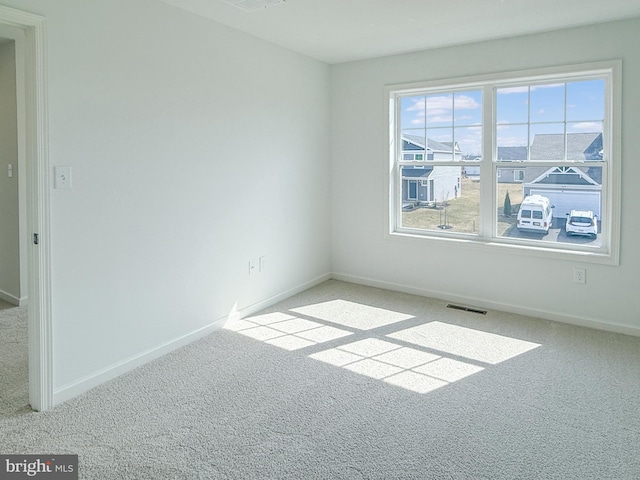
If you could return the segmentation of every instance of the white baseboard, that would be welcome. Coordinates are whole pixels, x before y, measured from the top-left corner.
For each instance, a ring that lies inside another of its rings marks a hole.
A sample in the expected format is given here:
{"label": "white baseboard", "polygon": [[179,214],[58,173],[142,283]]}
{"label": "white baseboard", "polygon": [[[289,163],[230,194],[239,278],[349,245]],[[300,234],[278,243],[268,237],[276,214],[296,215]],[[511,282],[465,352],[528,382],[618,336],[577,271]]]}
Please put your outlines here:
{"label": "white baseboard", "polygon": [[55,389],[53,397],[53,404],[57,405],[88,391],[95,387],[167,354],[176,349],[189,344],[218,330],[230,319],[239,319],[257,312],[287,298],[330,279],[331,274],[326,274],[311,281],[237,311],[233,311],[227,316],[221,318],[204,327],[130,357]]}
{"label": "white baseboard", "polygon": [[473,306],[544,319],[556,322],[585,327],[599,330],[636,336],[640,336],[640,328],[605,322],[595,319],[585,318],[542,310],[528,308],[506,303],[488,301],[472,297],[432,290],[418,288],[411,286],[380,281],[372,279],[334,272],[330,277],[333,279],[410,294],[463,304],[467,306]]}
{"label": "white baseboard", "polygon": [[169,341],[111,365],[58,388],[54,390],[54,397],[53,404],[57,405],[88,391],[93,388],[117,377],[151,361],[161,357],[181,347],[200,339],[221,328],[227,318],[225,317],[215,321],[208,325],[190,333],[173,340]]}
{"label": "white baseboard", "polygon": [[285,299],[302,292],[317,285],[333,278],[331,274],[327,273],[301,285],[251,305],[235,311],[231,312],[228,317],[229,320],[237,320],[256,313],[277,303]]}
{"label": "white baseboard", "polygon": [[26,304],[27,297],[24,297],[20,298],[8,293],[1,289],[0,290],[0,299],[1,299],[14,305],[18,306],[22,306]]}

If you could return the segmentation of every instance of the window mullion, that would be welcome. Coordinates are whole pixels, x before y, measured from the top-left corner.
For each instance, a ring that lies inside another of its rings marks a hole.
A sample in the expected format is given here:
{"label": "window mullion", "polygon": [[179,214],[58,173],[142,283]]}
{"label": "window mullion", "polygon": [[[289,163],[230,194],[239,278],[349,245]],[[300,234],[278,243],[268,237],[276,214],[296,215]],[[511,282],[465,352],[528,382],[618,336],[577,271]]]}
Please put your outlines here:
{"label": "window mullion", "polygon": [[495,224],[495,187],[497,175],[494,163],[495,142],[496,136],[494,125],[495,109],[494,90],[492,85],[488,85],[483,87],[483,122],[482,127],[483,149],[480,170],[480,228],[479,232],[480,236],[489,239],[493,237],[496,229]]}

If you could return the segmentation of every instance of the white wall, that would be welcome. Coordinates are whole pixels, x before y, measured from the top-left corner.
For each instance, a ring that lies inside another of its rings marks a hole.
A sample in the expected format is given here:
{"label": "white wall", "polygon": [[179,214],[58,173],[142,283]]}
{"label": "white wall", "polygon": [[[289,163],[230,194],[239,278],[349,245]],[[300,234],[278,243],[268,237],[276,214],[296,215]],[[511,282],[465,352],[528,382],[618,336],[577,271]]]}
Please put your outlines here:
{"label": "white wall", "polygon": [[[640,281],[637,276],[640,271],[640,224],[636,210],[640,202],[640,190],[637,186],[640,173],[635,132],[640,131],[640,57],[637,50],[640,19],[542,34],[337,65],[332,68],[332,269],[338,277],[376,285],[538,315],[548,318],[640,334]],[[385,195],[388,169],[388,123],[384,85],[607,60],[623,59],[622,124],[622,221],[620,266],[571,263],[506,252],[482,251],[421,239],[392,238],[386,234],[385,219],[388,215],[388,200]],[[572,271],[575,266],[587,266],[587,285],[572,284]]]}
{"label": "white wall", "polygon": [[[245,309],[326,277],[330,268],[329,130],[329,67],[154,0],[58,0],[52,3],[35,0],[5,0],[3,4],[46,17],[48,38],[50,153],[51,164],[72,166],[73,188],[51,190],[52,252],[52,307],[54,342],[54,401],[59,402],[154,355],[153,350],[213,324],[239,309]],[[249,277],[248,260],[266,255],[266,271]]]}
{"label": "white wall", "polygon": [[[0,200],[0,298],[19,305],[21,298],[19,232],[19,182],[17,114],[16,74],[15,43],[11,41],[0,45]],[[13,177],[8,177],[8,164],[13,166]]]}

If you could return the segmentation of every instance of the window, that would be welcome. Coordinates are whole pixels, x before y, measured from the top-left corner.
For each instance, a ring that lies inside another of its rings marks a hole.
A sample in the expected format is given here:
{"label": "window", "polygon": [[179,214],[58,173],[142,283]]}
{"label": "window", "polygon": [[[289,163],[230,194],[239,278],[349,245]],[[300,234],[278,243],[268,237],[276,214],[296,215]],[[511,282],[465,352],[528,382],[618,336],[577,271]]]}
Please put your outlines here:
{"label": "window", "polygon": [[514,182],[522,182],[524,179],[524,175],[525,171],[523,170],[514,170],[513,175]]}
{"label": "window", "polygon": [[[532,251],[579,255],[617,263],[620,185],[618,152],[619,124],[618,103],[619,61],[594,65],[485,77],[454,82],[432,82],[428,84],[389,88],[391,125],[390,232],[395,234],[459,240],[502,247],[516,247]],[[592,212],[598,223],[598,235],[585,238],[566,234],[565,224],[571,210]],[[537,199],[544,202],[542,210],[528,212],[532,221],[521,223],[518,215],[521,203]],[[544,228],[538,228],[543,218]]]}

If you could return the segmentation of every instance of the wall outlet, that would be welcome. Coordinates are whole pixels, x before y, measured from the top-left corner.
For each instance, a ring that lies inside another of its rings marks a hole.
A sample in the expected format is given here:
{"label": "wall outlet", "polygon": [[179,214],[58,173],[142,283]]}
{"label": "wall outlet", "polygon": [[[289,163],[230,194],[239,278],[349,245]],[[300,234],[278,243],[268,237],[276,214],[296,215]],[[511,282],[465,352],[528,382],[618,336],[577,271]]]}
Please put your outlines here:
{"label": "wall outlet", "polygon": [[259,272],[263,272],[265,270],[266,266],[266,256],[261,256],[259,259],[259,264],[258,269],[259,267]]}
{"label": "wall outlet", "polygon": [[573,282],[579,284],[586,284],[586,269],[582,268],[574,268],[573,273]]}

